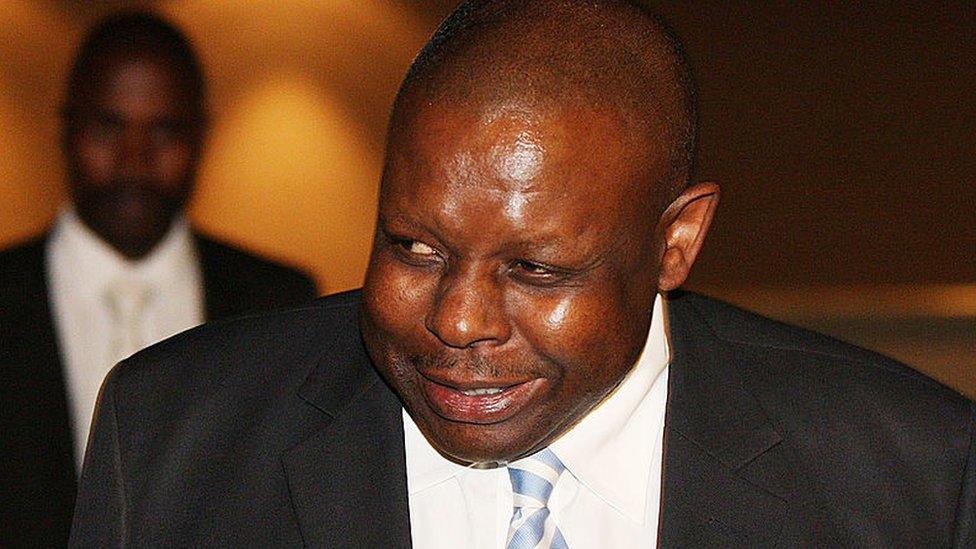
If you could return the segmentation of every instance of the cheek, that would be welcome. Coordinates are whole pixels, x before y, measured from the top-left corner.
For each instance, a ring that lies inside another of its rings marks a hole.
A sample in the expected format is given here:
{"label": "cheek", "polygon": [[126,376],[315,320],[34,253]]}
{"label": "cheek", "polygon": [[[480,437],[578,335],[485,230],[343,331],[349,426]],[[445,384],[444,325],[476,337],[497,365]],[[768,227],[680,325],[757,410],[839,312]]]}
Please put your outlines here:
{"label": "cheek", "polygon": [[564,298],[559,300],[546,311],[542,318],[546,329],[550,331],[555,331],[561,329],[567,322],[574,301],[570,298]]}
{"label": "cheek", "polygon": [[186,143],[178,143],[162,147],[154,153],[156,176],[168,189],[173,190],[181,187],[188,178],[192,166],[193,156],[193,150],[191,145]]}
{"label": "cheek", "polygon": [[74,159],[75,167],[83,178],[93,184],[99,184],[110,179],[114,169],[116,158],[114,147],[96,140],[81,137],[76,139],[72,147],[72,155]]}
{"label": "cheek", "polygon": [[[382,250],[371,261],[364,287],[364,305],[368,321],[374,329],[383,334],[394,335],[397,341],[409,340],[414,333],[423,328],[423,321],[433,294],[433,283],[430,276],[419,274],[391,259],[382,257]],[[385,346],[391,345],[393,340],[387,337],[385,342],[379,342]]]}
{"label": "cheek", "polygon": [[630,311],[613,296],[597,294],[582,294],[554,299],[538,299],[522,302],[517,310],[517,323],[523,336],[539,355],[560,366],[564,378],[569,382],[593,380],[594,385],[599,385],[627,370],[644,343],[646,325],[639,313]]}
{"label": "cheek", "polygon": [[575,354],[581,348],[589,347],[608,337],[607,321],[614,316],[612,302],[607,296],[584,294],[551,298],[533,298],[520,300],[515,310],[518,325],[525,336],[536,346],[543,349],[549,349],[556,354],[560,354],[559,350],[567,354]]}

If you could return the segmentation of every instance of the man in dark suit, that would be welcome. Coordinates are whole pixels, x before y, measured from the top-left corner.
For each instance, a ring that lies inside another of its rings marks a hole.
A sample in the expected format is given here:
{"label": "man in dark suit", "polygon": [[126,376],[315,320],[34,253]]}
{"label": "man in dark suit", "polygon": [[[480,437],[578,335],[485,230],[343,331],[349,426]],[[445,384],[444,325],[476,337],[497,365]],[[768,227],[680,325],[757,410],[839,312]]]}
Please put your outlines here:
{"label": "man in dark suit", "polygon": [[[0,545],[63,546],[67,541],[76,493],[76,481],[98,386],[113,364],[136,349],[207,320],[295,304],[314,298],[314,284],[304,274],[220,243],[191,230],[181,212],[191,192],[206,124],[202,73],[188,42],[179,31],[155,16],[129,13],[105,21],[90,32],[73,66],[64,109],[64,147],[72,201],[45,235],[0,253],[0,392],[3,448],[0,463]],[[139,288],[137,315],[120,323],[112,315],[116,303],[108,298],[113,287]]]}
{"label": "man in dark suit", "polygon": [[891,360],[678,289],[694,261],[717,205],[718,187],[709,183],[690,184],[695,128],[690,79],[675,42],[655,18],[633,2],[618,0],[466,1],[439,29],[415,61],[398,94],[391,120],[374,245],[364,288],[289,311],[194,330],[129,359],[114,370],[103,387],[71,538],[76,546],[129,544],[350,547],[543,547],[972,546],[976,540],[976,413],[973,402]]}

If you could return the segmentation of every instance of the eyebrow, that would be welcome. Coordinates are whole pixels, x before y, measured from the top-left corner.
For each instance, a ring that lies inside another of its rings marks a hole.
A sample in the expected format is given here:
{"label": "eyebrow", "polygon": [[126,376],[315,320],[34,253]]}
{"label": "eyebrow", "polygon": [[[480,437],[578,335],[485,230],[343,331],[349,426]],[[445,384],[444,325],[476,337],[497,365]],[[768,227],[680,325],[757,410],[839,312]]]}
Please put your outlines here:
{"label": "eyebrow", "polygon": [[[559,247],[564,251],[578,251],[579,247],[573,245],[577,240],[575,235],[560,234],[549,232],[532,241],[522,236],[508,243],[504,248],[518,250],[520,255],[545,254],[554,254]],[[415,219],[400,212],[383,212],[381,207],[377,219],[377,230],[389,234],[387,228],[391,223],[401,224],[405,229],[420,231],[430,235],[440,244],[451,248],[448,240],[443,237],[444,228],[437,222],[433,227],[420,223]],[[574,257],[554,257],[550,260],[557,265],[561,263],[573,263],[565,267],[577,271],[589,271],[606,262],[611,255],[619,248],[622,240],[620,231],[615,231],[609,246],[592,252],[587,251],[584,258],[578,255]],[[540,259],[541,262],[548,263],[549,259]],[[503,252],[495,251],[495,255]]]}
{"label": "eyebrow", "polygon": [[[81,120],[96,120],[121,125],[125,123],[126,117],[121,114],[116,110],[103,107],[95,106],[88,109],[82,109],[78,110],[76,116]],[[187,117],[165,114],[151,118],[150,121],[151,125],[166,125],[180,130],[192,127],[195,120],[191,117]]]}
{"label": "eyebrow", "polygon": [[80,119],[85,119],[102,121],[120,124],[124,121],[124,117],[114,110],[97,107],[93,107],[89,109],[78,109],[77,114]]}

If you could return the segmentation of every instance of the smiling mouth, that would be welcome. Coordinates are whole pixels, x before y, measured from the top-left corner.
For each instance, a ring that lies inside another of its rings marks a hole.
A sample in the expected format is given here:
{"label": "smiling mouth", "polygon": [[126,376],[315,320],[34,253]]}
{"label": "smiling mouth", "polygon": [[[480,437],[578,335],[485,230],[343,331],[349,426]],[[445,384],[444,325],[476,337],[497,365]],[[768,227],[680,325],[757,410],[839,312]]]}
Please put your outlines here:
{"label": "smiling mouth", "polygon": [[539,378],[513,383],[509,382],[503,383],[488,381],[462,384],[444,380],[436,381],[426,376],[420,375],[420,384],[426,400],[435,413],[445,419],[456,422],[478,424],[491,424],[507,420],[516,415],[529,404],[542,389],[545,380]]}
{"label": "smiling mouth", "polygon": [[505,388],[482,388],[478,389],[462,390],[460,392],[465,395],[470,396],[475,396],[488,395],[499,394],[504,392]]}

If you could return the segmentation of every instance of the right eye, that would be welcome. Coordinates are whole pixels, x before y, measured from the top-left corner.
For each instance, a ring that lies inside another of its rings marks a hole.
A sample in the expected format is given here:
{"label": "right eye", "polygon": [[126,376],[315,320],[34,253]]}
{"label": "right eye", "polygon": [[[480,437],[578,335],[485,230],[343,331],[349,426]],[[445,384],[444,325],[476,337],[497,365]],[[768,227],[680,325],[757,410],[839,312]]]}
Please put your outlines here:
{"label": "right eye", "polygon": [[402,240],[397,244],[407,252],[419,256],[433,256],[437,253],[435,249],[425,243],[415,240]]}
{"label": "right eye", "polygon": [[103,141],[114,139],[120,133],[121,129],[120,125],[109,120],[97,119],[92,121],[85,127],[85,131],[88,136],[93,139]]}
{"label": "right eye", "polygon": [[432,265],[440,261],[441,256],[437,249],[431,245],[415,239],[388,236],[388,241],[390,242],[393,255],[402,262],[412,265],[419,266],[427,266]]}

